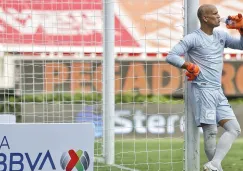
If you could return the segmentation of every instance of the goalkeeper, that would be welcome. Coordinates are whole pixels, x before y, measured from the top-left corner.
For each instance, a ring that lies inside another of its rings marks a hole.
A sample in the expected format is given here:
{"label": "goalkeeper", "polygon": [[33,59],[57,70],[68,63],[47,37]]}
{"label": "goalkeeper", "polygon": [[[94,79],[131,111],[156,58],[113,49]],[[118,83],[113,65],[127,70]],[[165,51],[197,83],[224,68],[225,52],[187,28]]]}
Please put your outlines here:
{"label": "goalkeeper", "polygon": [[[203,167],[205,171],[222,171],[221,162],[228,152],[236,138],[240,135],[241,131],[240,126],[230,105],[221,88],[221,80],[223,65],[223,56],[224,48],[240,49],[243,50],[243,32],[239,29],[241,35],[239,39],[234,38],[224,31],[214,30],[214,28],[220,26],[220,17],[217,8],[212,5],[205,4],[199,7],[197,14],[200,22],[200,28],[187,35],[176,45],[172,49],[167,56],[166,61],[174,66],[187,70],[186,75],[189,81],[192,81],[191,88],[193,108],[193,112],[195,117],[195,122],[198,127],[202,127],[204,136],[204,146],[206,155],[209,161]],[[225,129],[225,131],[220,138],[217,145],[216,144],[217,125],[219,125]],[[187,54],[189,61],[185,61],[181,56]]]}

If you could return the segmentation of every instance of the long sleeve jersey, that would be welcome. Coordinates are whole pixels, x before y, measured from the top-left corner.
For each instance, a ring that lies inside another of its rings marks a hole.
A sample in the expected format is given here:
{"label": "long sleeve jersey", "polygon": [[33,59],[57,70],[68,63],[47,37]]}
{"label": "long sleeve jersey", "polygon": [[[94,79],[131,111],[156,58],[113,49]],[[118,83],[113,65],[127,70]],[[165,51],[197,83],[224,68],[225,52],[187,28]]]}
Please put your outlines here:
{"label": "long sleeve jersey", "polygon": [[184,64],[185,60],[179,56],[187,55],[189,61],[199,66],[200,70],[200,73],[192,83],[196,83],[202,88],[221,88],[221,81],[223,66],[223,56],[224,48],[228,47],[234,49],[243,49],[243,36],[239,39],[234,38],[224,31],[216,30],[213,31],[213,35],[211,37],[205,33],[200,29],[199,29],[187,35],[176,45],[172,49],[167,56],[166,59],[167,62],[179,68]]}

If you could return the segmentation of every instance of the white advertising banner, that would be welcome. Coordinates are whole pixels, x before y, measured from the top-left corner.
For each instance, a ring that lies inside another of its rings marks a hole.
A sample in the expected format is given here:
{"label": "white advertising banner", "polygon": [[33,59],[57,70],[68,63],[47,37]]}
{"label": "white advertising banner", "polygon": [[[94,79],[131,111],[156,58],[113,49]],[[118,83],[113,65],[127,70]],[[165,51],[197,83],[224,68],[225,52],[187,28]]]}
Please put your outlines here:
{"label": "white advertising banner", "polygon": [[0,117],[0,122],[1,124],[6,123],[6,124],[9,123],[13,123],[11,124],[16,123],[16,116],[13,114],[1,114]]}
{"label": "white advertising banner", "polygon": [[0,124],[0,171],[39,171],[50,171],[54,170],[59,171],[65,170],[66,171],[93,171],[94,149],[94,125],[90,123],[84,123],[80,124]]}

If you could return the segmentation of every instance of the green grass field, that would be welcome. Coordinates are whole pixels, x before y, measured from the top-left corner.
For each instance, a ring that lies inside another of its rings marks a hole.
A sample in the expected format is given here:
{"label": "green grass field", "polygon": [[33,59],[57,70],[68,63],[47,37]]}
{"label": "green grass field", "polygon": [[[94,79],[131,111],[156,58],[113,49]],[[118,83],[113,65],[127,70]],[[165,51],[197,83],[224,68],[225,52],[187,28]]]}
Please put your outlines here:
{"label": "green grass field", "polygon": [[[123,166],[132,170],[147,171],[147,170],[152,171],[183,171],[183,144],[182,140],[174,140],[172,141],[167,139],[151,140],[137,140],[129,140],[117,141],[115,145],[116,154],[115,159],[117,165]],[[230,151],[224,160],[222,164],[224,171],[243,171],[243,139],[240,139],[235,142]],[[95,163],[95,171],[124,171],[126,170],[114,166],[110,166],[104,165],[100,163]],[[200,158],[201,166],[207,161],[203,149],[203,144],[201,140],[201,153]]]}

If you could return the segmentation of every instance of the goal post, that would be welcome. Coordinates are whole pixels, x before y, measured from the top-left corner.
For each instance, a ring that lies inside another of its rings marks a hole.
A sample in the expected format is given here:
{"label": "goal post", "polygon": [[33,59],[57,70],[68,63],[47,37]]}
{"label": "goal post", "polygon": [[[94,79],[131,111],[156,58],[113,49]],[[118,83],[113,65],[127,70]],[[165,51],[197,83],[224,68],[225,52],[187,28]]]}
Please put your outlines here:
{"label": "goal post", "polygon": [[[190,83],[185,80],[185,90],[184,94],[185,104],[185,137],[184,135],[185,141],[185,170],[188,171],[199,171],[200,169],[200,139],[199,128],[197,128],[195,122],[191,105],[191,94],[191,83]],[[184,33],[186,35],[197,29],[198,27],[197,10],[199,6],[199,0],[185,0],[184,3],[185,16],[184,21],[185,24]],[[186,60],[188,60],[186,54],[185,56]]]}
{"label": "goal post", "polygon": [[107,164],[114,164],[115,155],[114,150],[115,147],[114,142],[115,144],[114,135],[114,131],[115,103],[115,85],[114,87],[115,81],[115,56],[114,52],[115,46],[114,47],[115,35],[115,28],[114,5],[114,1],[112,0],[103,0],[103,97],[103,125],[104,125],[103,129],[104,133],[103,144],[103,153],[106,165]]}

